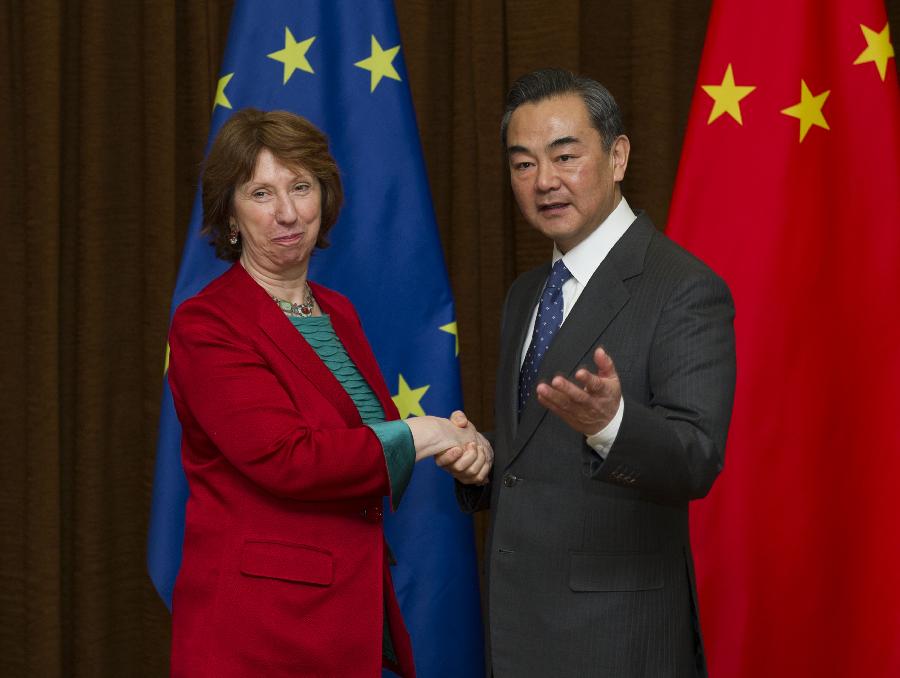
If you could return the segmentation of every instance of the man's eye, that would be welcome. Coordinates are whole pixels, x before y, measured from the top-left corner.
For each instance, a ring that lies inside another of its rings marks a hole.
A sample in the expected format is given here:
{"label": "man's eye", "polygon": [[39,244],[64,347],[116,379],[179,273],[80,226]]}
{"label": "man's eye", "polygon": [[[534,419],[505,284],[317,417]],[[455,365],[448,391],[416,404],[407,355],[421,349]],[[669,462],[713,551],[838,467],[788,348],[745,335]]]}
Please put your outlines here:
{"label": "man's eye", "polygon": [[570,160],[575,158],[575,156],[573,155],[568,154],[564,154],[560,156],[560,160],[564,162],[566,162]]}
{"label": "man's eye", "polygon": [[522,161],[520,162],[514,163],[514,168],[517,169],[526,169],[532,166],[534,164],[528,161]]}

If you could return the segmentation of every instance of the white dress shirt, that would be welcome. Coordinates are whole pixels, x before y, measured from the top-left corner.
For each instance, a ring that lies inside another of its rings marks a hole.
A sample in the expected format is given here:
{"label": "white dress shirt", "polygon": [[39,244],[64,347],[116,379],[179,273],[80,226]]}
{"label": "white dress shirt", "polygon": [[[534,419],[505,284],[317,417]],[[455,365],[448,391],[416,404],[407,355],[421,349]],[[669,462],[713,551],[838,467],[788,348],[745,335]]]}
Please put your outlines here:
{"label": "white dress shirt", "polygon": [[[554,263],[561,258],[572,275],[562,286],[563,304],[563,324],[595,271],[621,237],[637,217],[623,197],[604,222],[598,227],[583,241],[563,255],[554,245],[552,261]],[[616,415],[605,428],[586,438],[587,443],[599,454],[601,458],[605,459],[615,440],[624,414],[624,401],[621,397]],[[537,314],[537,303],[533,310],[526,337],[521,353],[520,368],[531,341]]]}

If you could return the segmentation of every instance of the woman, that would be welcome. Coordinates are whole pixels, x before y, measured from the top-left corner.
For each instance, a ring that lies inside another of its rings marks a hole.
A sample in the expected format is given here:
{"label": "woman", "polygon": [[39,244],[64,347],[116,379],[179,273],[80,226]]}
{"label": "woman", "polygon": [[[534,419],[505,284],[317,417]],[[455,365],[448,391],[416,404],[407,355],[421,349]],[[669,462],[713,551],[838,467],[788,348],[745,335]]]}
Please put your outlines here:
{"label": "woman", "polygon": [[177,309],[171,326],[169,379],[183,433],[183,463],[189,486],[183,560],[173,595],[172,676],[378,676],[383,664],[405,677],[415,675],[410,644],[392,587],[382,529],[382,497],[388,495],[396,508],[416,461],[452,448],[480,460],[487,475],[489,447],[472,427],[460,428],[443,419],[424,417],[400,421],[352,305],[340,295],[306,279],[312,249],[327,246],[326,235],[336,221],[343,196],[338,171],[323,135],[309,122],[291,113],[248,110],[237,112],[219,131],[204,167],[202,182],[204,226],[220,257],[235,262],[229,270]]}

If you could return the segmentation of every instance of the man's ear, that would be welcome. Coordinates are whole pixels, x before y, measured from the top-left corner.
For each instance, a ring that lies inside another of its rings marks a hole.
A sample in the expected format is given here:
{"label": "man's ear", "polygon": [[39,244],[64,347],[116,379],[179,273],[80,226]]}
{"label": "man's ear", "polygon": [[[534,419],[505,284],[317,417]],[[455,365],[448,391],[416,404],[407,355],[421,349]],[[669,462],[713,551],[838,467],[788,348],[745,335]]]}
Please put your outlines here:
{"label": "man's ear", "polygon": [[613,177],[615,182],[621,182],[624,178],[627,167],[630,150],[630,142],[627,136],[623,135],[619,135],[614,141],[610,149],[610,154],[613,165]]}

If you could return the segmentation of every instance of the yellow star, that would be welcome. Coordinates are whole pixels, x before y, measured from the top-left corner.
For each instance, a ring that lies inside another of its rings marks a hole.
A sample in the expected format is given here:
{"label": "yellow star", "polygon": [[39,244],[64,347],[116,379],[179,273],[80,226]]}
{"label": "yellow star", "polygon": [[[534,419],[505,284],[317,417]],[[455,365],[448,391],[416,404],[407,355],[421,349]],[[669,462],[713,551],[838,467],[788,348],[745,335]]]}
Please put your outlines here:
{"label": "yellow star", "polygon": [[783,110],[780,113],[800,119],[800,143],[804,139],[811,126],[815,125],[826,129],[830,129],[821,110],[831,90],[824,91],[820,94],[813,96],[804,80],[801,79],[801,102]]}
{"label": "yellow star", "polygon": [[225,89],[228,84],[234,75],[234,73],[229,73],[218,79],[217,90],[215,96],[213,110],[217,104],[225,108],[232,109],[232,106],[225,93]]}
{"label": "yellow star", "polygon": [[452,322],[442,326],[438,328],[441,330],[448,333],[452,335],[456,338],[455,345],[455,355],[458,356],[459,354],[459,340],[457,326],[457,322]]}
{"label": "yellow star", "polygon": [[702,89],[715,101],[708,120],[708,125],[726,112],[742,126],[742,116],[739,102],[756,88],[755,86],[737,86],[734,80],[732,66],[729,62],[722,81],[720,85],[703,85]]}
{"label": "yellow star", "polygon": [[168,343],[167,341],[165,355],[164,370],[164,374],[166,374],[168,369],[170,356],[170,347]]}
{"label": "yellow star", "polygon": [[268,54],[267,57],[283,63],[283,84],[287,84],[294,71],[298,69],[310,73],[315,73],[306,57],[307,52],[316,38],[316,36],[311,37],[301,42],[297,42],[288,27],[285,27],[285,44],[283,49]]}
{"label": "yellow star", "polygon": [[424,416],[425,414],[420,403],[421,399],[430,386],[428,385],[415,389],[410,389],[401,373],[399,379],[398,394],[391,397],[399,411],[401,419],[405,419],[411,415]]}
{"label": "yellow star", "polygon": [[354,64],[356,66],[371,72],[371,87],[370,92],[374,92],[382,77],[388,77],[398,81],[402,80],[393,65],[392,62],[400,49],[400,44],[384,51],[373,34],[371,37],[371,46],[372,52],[371,56]]}
{"label": "yellow star", "polygon": [[876,32],[864,25],[859,24],[867,43],[867,47],[857,58],[853,63],[855,65],[871,62],[875,63],[880,76],[883,82],[885,80],[888,60],[895,55],[894,49],[891,43],[889,33],[889,25],[887,22],[881,32]]}

